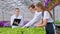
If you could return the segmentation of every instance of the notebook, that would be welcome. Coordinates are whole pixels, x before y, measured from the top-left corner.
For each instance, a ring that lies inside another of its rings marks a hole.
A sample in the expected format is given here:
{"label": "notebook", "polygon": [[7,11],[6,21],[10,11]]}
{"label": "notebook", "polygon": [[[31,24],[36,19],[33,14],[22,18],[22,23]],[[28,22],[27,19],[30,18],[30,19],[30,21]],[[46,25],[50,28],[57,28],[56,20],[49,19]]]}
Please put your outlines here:
{"label": "notebook", "polygon": [[21,21],[21,19],[14,19],[13,24],[11,25],[17,26],[18,26],[18,25]]}

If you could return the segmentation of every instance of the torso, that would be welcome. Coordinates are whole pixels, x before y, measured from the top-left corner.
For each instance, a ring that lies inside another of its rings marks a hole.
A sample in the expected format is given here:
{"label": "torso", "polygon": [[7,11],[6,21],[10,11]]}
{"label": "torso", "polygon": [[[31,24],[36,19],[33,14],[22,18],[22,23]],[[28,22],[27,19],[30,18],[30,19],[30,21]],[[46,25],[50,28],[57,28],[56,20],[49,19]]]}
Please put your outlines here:
{"label": "torso", "polygon": [[54,22],[50,15],[47,11],[44,11],[44,15],[46,16],[42,16],[42,12],[35,12],[35,16],[34,16],[35,18],[38,14],[39,15],[37,19],[38,19],[38,23],[41,19],[42,20],[43,17],[43,21],[46,17],[48,20],[48,22]]}
{"label": "torso", "polygon": [[44,15],[43,19],[47,18],[48,20],[48,22],[54,22],[52,18],[48,12],[46,11],[44,11]]}
{"label": "torso", "polygon": [[[12,21],[14,21],[14,19],[21,19],[23,17],[19,15],[17,18],[16,15],[13,15],[12,17]],[[12,22],[12,24],[13,24],[13,23]],[[20,23],[19,24],[20,26]]]}

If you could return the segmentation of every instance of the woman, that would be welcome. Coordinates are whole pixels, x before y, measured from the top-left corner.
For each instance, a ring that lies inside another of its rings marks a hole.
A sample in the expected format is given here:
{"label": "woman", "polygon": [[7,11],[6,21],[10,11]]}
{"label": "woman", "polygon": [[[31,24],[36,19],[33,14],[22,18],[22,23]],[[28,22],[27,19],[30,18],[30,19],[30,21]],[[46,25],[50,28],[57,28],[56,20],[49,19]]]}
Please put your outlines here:
{"label": "woman", "polygon": [[40,27],[45,27],[46,31],[46,34],[55,34],[55,30],[54,19],[53,21],[51,12],[43,10],[41,9],[44,7],[41,7],[42,5],[40,2],[36,4],[36,10],[41,12],[42,16],[41,14],[42,19],[42,23],[40,24],[41,21],[35,24],[35,26]]}

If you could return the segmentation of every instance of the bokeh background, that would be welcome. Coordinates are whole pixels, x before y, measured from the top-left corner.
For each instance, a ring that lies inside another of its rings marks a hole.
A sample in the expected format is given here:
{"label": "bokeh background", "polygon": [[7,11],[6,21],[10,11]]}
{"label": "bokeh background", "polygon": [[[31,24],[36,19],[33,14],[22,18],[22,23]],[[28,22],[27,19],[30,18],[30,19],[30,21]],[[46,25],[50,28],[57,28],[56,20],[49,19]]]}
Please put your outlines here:
{"label": "bokeh background", "polygon": [[[30,13],[28,9],[28,6],[33,3],[36,4],[34,3],[41,2],[43,4],[45,0],[0,0],[0,21],[10,21],[10,17],[13,15],[15,10],[13,9],[17,7],[21,9],[20,10],[24,18],[24,20],[28,20],[28,21],[32,19],[33,18],[33,14]],[[55,19],[56,20],[60,20],[60,5],[57,5],[54,9],[54,11],[55,17],[54,15]],[[52,13],[53,11],[53,10],[51,11]]]}
{"label": "bokeh background", "polygon": [[[29,11],[28,6],[32,4],[32,3],[35,4],[38,2],[40,2],[45,6],[43,7],[48,7],[48,10],[51,9],[51,11],[54,17],[54,21],[56,25],[56,26],[60,27],[60,0],[0,0],[0,26],[4,26],[2,27],[7,26],[8,26],[9,25],[10,21],[11,16],[14,14],[15,8],[19,8],[20,10],[20,15],[21,13],[24,19],[24,21],[30,21],[33,17],[34,15]],[[60,34],[60,28],[57,29],[58,31],[57,30],[58,34]],[[8,22],[9,22],[9,23],[5,23]],[[7,25],[7,24],[8,24],[8,25]]]}

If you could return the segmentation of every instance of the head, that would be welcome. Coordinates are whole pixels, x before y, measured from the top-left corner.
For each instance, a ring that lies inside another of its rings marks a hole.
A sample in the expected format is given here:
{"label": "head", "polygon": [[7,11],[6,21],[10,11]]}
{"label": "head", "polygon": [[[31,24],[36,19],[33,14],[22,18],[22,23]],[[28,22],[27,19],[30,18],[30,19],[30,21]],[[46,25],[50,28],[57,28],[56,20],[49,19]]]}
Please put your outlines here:
{"label": "head", "polygon": [[43,11],[44,9],[43,5],[39,2],[38,2],[35,7],[37,11]]}
{"label": "head", "polygon": [[16,16],[18,16],[20,11],[19,12],[19,8],[15,8],[15,12]]}
{"label": "head", "polygon": [[34,6],[33,4],[29,6],[29,10],[33,13],[35,10],[35,4]]}

